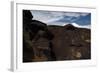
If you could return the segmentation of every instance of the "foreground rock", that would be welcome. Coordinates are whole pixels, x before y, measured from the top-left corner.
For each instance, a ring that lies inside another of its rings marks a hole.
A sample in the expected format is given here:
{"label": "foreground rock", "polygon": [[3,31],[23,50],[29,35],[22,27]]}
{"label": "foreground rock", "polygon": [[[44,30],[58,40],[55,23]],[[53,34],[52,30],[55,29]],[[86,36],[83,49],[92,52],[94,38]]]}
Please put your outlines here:
{"label": "foreground rock", "polygon": [[52,41],[53,45],[53,50],[56,56],[56,60],[69,60],[84,59],[90,59],[91,57],[91,49],[90,45],[91,43],[90,38],[91,40],[90,35],[91,35],[90,33],[90,29],[80,28],[75,27],[70,24],[69,25],[58,27],[57,26],[55,27],[50,26],[48,27],[49,31],[51,31],[54,35],[54,37]]}

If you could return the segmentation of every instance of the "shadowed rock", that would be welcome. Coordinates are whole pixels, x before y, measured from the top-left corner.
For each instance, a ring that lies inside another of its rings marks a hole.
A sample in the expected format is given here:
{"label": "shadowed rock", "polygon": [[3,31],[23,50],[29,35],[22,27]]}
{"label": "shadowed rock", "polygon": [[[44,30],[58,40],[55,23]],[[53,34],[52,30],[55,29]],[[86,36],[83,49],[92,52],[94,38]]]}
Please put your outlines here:
{"label": "shadowed rock", "polygon": [[47,24],[37,20],[31,20],[34,19],[30,11],[28,10],[23,10],[23,62],[30,62],[43,61],[47,61],[70,60],[76,60],[87,59],[91,59],[91,48],[90,43],[91,45],[91,39],[90,34],[91,36],[91,30],[89,29],[83,28],[79,28],[72,26],[74,25],[68,24],[64,26],[50,25],[48,26]]}
{"label": "shadowed rock", "polygon": [[89,59],[91,58],[91,54],[90,39],[91,39],[90,37],[91,33],[90,35],[90,29],[80,28],[74,27],[73,25],[69,24],[64,26],[63,26],[55,28],[56,27],[50,27],[48,28],[50,32],[51,31],[54,35],[54,39],[52,40],[53,46],[53,50],[56,56],[57,60],[70,60],[85,59]]}
{"label": "shadowed rock", "polygon": [[51,48],[52,46],[51,40],[52,40],[54,36],[53,35],[48,29],[46,24],[37,20],[32,20],[33,17],[30,11],[28,10],[23,10],[23,62],[27,62],[38,61],[43,61],[54,60],[54,53],[53,53]]}

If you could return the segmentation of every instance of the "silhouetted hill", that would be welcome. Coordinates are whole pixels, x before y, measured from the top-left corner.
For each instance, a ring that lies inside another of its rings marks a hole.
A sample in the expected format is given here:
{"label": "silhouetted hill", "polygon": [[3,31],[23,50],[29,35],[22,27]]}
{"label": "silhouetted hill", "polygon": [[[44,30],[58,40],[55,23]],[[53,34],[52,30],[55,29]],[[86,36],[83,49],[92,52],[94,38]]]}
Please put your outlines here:
{"label": "silhouetted hill", "polygon": [[61,27],[63,26],[57,25],[48,25],[48,27]]}

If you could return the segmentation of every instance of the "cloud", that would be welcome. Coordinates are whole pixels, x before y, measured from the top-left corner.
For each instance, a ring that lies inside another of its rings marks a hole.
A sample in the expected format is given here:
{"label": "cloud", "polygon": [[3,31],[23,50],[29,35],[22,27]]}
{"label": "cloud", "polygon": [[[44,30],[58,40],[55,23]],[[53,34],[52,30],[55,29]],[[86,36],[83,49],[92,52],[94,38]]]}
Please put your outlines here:
{"label": "cloud", "polygon": [[91,27],[91,25],[80,25],[76,23],[72,23],[73,26],[80,28],[85,28],[90,29]]}
{"label": "cloud", "polygon": [[31,12],[34,17],[33,19],[41,20],[42,21],[46,21],[51,19],[54,18],[54,19],[57,18],[64,16],[77,17],[81,16],[85,16],[89,13],[85,13],[73,12],[62,12],[58,11],[60,12],[52,11],[44,11],[36,10],[32,10]]}
{"label": "cloud", "polygon": [[73,12],[67,12],[65,13],[64,14],[64,15],[73,17],[77,17],[89,15],[87,13],[83,13]]}
{"label": "cloud", "polygon": [[50,19],[46,21],[48,23],[57,21],[63,18],[64,17],[56,17],[51,19]]}
{"label": "cloud", "polygon": [[[31,10],[31,12],[33,16],[33,19],[38,20],[48,24],[48,25],[63,25],[68,23],[74,23],[74,26],[76,22],[78,25],[85,25],[85,23],[86,23],[87,26],[89,23],[87,23],[87,22],[92,22],[89,19],[86,19],[86,17],[85,16],[87,16],[89,13],[83,13],[83,12],[61,12],[61,11],[43,11],[43,10]],[[86,27],[86,26],[82,26],[82,27]],[[84,22],[86,22],[84,23]],[[83,23],[83,24],[82,23]]]}

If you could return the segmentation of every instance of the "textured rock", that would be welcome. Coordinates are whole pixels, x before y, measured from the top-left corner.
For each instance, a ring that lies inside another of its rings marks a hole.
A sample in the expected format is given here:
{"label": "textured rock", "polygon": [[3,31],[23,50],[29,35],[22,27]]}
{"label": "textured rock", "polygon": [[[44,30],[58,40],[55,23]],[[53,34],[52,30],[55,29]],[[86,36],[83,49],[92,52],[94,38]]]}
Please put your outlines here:
{"label": "textured rock", "polygon": [[56,56],[57,60],[68,60],[83,59],[89,59],[91,58],[91,54],[90,41],[90,29],[80,28],[75,27],[70,24],[69,25],[58,27],[50,27],[48,28],[50,32],[51,31],[54,35],[54,37],[52,41],[53,45],[53,50]]}
{"label": "textured rock", "polygon": [[74,27],[73,25],[69,24],[68,24],[64,26],[51,25],[47,25],[46,23],[41,22],[37,20],[32,20],[32,16],[33,17],[30,11],[28,10],[23,10],[23,62],[30,62],[45,61],[68,60],[73,60],[90,59],[91,57],[91,38],[90,34],[91,36],[91,31],[90,29],[80,28]]}

